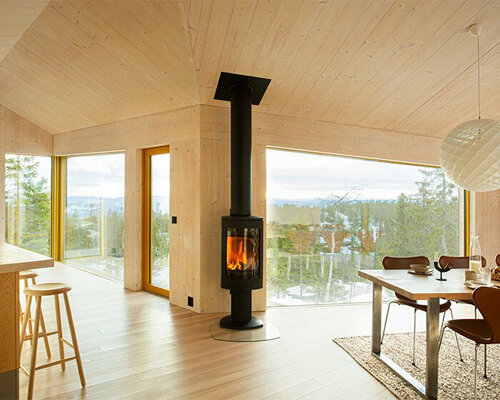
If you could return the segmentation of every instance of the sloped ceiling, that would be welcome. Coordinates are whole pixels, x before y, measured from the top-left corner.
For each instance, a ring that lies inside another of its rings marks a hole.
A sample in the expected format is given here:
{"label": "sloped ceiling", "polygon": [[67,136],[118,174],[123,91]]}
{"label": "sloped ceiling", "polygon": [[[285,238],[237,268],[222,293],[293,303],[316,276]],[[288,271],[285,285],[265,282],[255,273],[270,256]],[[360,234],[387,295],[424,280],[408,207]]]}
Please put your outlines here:
{"label": "sloped ceiling", "polygon": [[0,0],[0,61],[4,58],[21,37],[24,32],[36,18],[44,8],[48,4],[49,0],[35,0],[31,1],[27,0]]}
{"label": "sloped ceiling", "polygon": [[275,1],[269,0],[106,1],[51,1],[34,21],[0,64],[0,103],[52,133],[57,133],[198,104],[228,105],[212,99],[220,70],[271,78],[272,82],[259,108],[263,112],[441,137],[461,121],[477,117],[476,40],[465,31],[470,24],[479,22],[484,26],[480,46],[483,118],[500,118],[500,2],[483,0],[403,1],[389,0]]}

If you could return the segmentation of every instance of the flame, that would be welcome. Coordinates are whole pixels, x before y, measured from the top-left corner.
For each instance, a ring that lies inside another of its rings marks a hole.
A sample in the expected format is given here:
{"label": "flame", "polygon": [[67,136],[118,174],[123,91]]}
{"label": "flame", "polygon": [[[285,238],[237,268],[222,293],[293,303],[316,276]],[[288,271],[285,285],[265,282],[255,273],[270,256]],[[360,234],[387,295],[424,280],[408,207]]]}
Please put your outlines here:
{"label": "flame", "polygon": [[227,268],[231,270],[240,270],[240,271],[257,268],[257,246],[254,240],[243,237],[227,236]]}

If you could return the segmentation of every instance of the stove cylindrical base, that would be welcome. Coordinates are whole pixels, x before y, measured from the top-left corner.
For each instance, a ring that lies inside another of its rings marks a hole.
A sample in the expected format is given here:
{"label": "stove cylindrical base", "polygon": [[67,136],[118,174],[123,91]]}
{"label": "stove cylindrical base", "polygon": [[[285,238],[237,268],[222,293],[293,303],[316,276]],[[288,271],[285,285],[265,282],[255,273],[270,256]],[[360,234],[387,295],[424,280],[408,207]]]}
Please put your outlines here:
{"label": "stove cylindrical base", "polygon": [[251,316],[252,308],[252,301],[251,290],[245,289],[239,290],[231,289],[231,315],[223,318],[220,322],[220,326],[223,328],[241,330],[253,329],[263,327],[263,322],[259,319]]}

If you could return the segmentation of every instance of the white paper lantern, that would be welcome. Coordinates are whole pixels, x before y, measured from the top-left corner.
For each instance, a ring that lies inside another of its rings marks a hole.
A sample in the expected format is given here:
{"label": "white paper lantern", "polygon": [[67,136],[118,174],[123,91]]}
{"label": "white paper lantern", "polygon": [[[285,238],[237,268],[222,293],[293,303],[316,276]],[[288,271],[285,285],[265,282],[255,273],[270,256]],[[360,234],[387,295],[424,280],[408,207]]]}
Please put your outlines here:
{"label": "white paper lantern", "polygon": [[448,179],[457,185],[465,189],[478,192],[491,191],[500,189],[500,121],[489,119],[477,119],[460,124],[449,133],[440,146],[440,164]]}

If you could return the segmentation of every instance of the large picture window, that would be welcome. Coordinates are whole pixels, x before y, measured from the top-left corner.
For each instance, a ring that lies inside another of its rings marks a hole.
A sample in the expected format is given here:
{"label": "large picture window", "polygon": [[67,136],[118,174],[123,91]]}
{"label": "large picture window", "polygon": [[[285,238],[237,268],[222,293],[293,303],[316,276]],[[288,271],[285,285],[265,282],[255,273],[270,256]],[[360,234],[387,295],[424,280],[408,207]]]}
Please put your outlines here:
{"label": "large picture window", "polygon": [[44,157],[6,154],[5,159],[5,242],[14,245],[49,256],[51,247],[51,157]]}
{"label": "large picture window", "polygon": [[381,268],[381,260],[385,255],[400,256],[424,255],[431,259],[435,251],[449,255],[460,255],[461,228],[459,199],[463,192],[447,181],[440,168],[409,165],[335,156],[267,149],[267,296],[269,305],[308,304],[363,301],[371,301],[370,285],[358,279],[357,270]]}
{"label": "large picture window", "polygon": [[124,153],[99,155],[68,157],[66,161],[66,188],[64,222],[64,259],[66,263],[123,282],[124,230]]}

